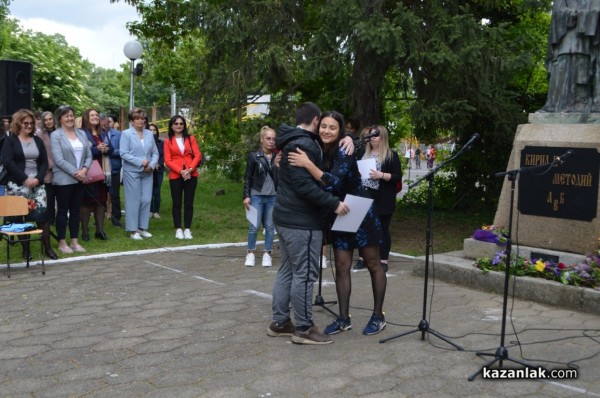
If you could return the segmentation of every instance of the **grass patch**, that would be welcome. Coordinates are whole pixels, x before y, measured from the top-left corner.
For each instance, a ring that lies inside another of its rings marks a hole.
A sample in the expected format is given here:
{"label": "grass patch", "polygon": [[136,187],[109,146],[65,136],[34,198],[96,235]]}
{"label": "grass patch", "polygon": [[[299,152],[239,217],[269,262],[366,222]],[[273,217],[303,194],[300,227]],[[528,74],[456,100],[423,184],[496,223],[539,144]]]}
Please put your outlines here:
{"label": "grass patch", "polygon": [[[109,241],[101,241],[94,238],[95,230],[93,216],[90,222],[90,232],[91,240],[87,242],[79,241],[88,251],[82,255],[182,246],[195,244],[247,242],[248,225],[242,203],[243,183],[229,180],[216,173],[206,171],[200,176],[195,198],[192,228],[193,240],[176,240],[171,214],[172,206],[168,177],[163,182],[162,188],[161,219],[150,219],[149,231],[153,234],[153,238],[136,241],[131,240],[123,228],[114,227],[109,220],[105,220],[105,231],[108,236]],[[463,240],[471,236],[475,229],[484,224],[491,224],[494,215],[470,214],[453,212],[445,213],[435,211],[433,218],[433,249],[435,254],[462,249]],[[427,216],[425,211],[409,210],[397,210],[391,222],[392,251],[415,256],[424,255]],[[11,250],[11,262],[22,261],[20,247],[15,246]],[[38,243],[32,243],[32,253],[37,261],[40,257]],[[68,255],[60,253],[56,250],[57,242],[53,240],[52,244],[60,258],[81,256],[77,253]],[[224,195],[216,195],[216,191],[224,191]],[[261,232],[258,240],[264,239]]]}
{"label": "grass patch", "polygon": [[[459,212],[438,212],[434,211],[432,218],[432,243],[433,253],[443,253],[462,249],[464,239],[470,237],[476,229],[485,224],[492,224],[494,214],[475,214]],[[426,245],[427,211],[423,210],[404,210],[396,210],[391,223],[392,251],[415,256],[425,255]]]}

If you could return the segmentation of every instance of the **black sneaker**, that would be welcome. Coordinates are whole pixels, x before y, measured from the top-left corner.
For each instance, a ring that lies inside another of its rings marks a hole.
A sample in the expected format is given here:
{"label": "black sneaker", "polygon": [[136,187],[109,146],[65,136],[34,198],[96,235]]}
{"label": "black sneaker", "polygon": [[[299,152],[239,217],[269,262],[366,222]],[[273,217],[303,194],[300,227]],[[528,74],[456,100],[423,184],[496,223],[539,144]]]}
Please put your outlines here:
{"label": "black sneaker", "polygon": [[290,318],[286,322],[277,324],[272,321],[267,330],[267,335],[272,337],[287,336],[291,336],[294,332],[296,330],[294,325]]}
{"label": "black sneaker", "polygon": [[358,270],[365,269],[366,267],[366,265],[362,259],[359,259],[355,265],[354,268],[354,270]]}
{"label": "black sneaker", "polygon": [[312,325],[308,330],[303,332],[296,329],[292,335],[292,342],[297,344],[318,345],[330,344],[333,343],[333,340],[325,334],[321,333],[315,325]]}

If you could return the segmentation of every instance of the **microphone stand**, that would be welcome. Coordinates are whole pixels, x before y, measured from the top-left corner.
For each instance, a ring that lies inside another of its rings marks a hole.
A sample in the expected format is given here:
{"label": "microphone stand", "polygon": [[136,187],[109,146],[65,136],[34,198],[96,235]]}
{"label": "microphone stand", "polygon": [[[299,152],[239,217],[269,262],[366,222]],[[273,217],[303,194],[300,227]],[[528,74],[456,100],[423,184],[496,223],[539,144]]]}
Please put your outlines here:
{"label": "microphone stand", "polygon": [[[325,305],[333,305],[337,304],[337,301],[325,301],[322,296],[322,284],[323,262],[323,255],[322,255],[324,244],[321,250],[321,253],[319,263],[319,276],[318,291],[315,300],[314,305],[322,307],[324,309],[334,316],[336,319],[340,316]],[[334,266],[333,264],[330,266]]]}
{"label": "microphone stand", "polygon": [[456,348],[457,350],[462,351],[464,348],[452,342],[438,332],[430,328],[429,322],[426,318],[427,314],[427,298],[430,252],[432,252],[432,227],[433,201],[433,186],[435,173],[449,163],[458,158],[471,148],[475,140],[471,140],[453,156],[430,170],[426,175],[409,185],[409,189],[418,185],[424,180],[428,180],[428,208],[426,234],[426,249],[424,275],[423,302],[423,307],[422,318],[418,325],[415,329],[382,339],[378,342],[384,343],[390,340],[421,331],[421,340],[425,340],[425,332],[435,336]]}
{"label": "microphone stand", "polygon": [[468,381],[472,381],[486,368],[491,366],[497,362],[499,368],[503,368],[503,361],[509,361],[533,369],[537,368],[523,361],[511,358],[505,345],[505,337],[507,312],[508,294],[510,275],[510,270],[512,251],[512,228],[514,204],[514,197],[516,181],[518,174],[526,171],[531,172],[560,165],[571,155],[570,151],[564,155],[547,164],[530,167],[524,167],[509,171],[496,173],[494,177],[502,177],[507,176],[511,184],[510,193],[509,220],[506,247],[505,273],[503,297],[503,307],[501,329],[500,346],[496,349],[495,353],[475,352],[478,357],[489,356],[494,358],[483,365],[479,370],[468,377]]}

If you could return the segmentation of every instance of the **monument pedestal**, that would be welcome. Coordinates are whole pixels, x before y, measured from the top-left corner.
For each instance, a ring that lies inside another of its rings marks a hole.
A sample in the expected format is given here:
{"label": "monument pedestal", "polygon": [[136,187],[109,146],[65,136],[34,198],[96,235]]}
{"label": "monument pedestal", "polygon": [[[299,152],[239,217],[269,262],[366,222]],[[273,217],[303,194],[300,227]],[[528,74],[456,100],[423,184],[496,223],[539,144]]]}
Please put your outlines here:
{"label": "monument pedestal", "polygon": [[[574,155],[566,161],[565,165],[549,168],[545,177],[552,181],[539,190],[527,191],[523,188],[525,195],[519,195],[519,179],[516,184],[515,199],[518,203],[536,199],[540,210],[536,215],[522,213],[524,205],[515,203],[513,218],[513,247],[519,245],[580,254],[590,254],[598,249],[600,234],[600,217],[598,217],[598,160],[597,151],[600,147],[600,114],[551,114],[537,113],[529,115],[530,124],[518,126],[507,170],[515,170],[524,166],[522,152],[533,151],[543,152],[542,147],[552,147],[562,149],[573,149]],[[510,197],[510,182],[505,178],[494,221],[494,225],[507,227],[509,221]],[[570,163],[587,161],[586,167],[591,167],[590,173],[584,172],[571,173],[560,171]],[[593,149],[593,159],[577,159],[577,148]],[[590,213],[590,208],[593,214],[586,220],[577,219],[577,211]],[[560,210],[567,206],[572,206],[569,215],[560,215]],[[595,194],[595,202],[589,204],[590,190]],[[535,155],[527,155],[526,162],[535,159]],[[545,159],[540,155],[539,164]],[[536,175],[526,177],[536,179]],[[517,179],[523,178],[521,173]]]}

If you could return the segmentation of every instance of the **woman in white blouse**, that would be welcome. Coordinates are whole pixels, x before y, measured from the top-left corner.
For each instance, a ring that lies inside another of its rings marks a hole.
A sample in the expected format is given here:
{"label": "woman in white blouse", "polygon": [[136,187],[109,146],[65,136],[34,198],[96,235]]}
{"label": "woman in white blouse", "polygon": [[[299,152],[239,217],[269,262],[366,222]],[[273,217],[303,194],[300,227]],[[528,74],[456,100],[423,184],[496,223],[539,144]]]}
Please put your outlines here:
{"label": "woman in white blouse", "polygon": [[[75,121],[74,110],[69,106],[60,106],[55,113],[55,117],[60,127],[51,134],[51,149],[54,162],[52,183],[55,191],[57,205],[56,226],[59,242],[59,249],[62,253],[85,252],[84,248],[78,243],[78,237],[80,221],[80,211],[84,190],[83,184],[92,161],[92,156],[87,138],[84,132],[75,128]],[[68,223],[71,241],[69,246],[66,242],[66,229]]]}

